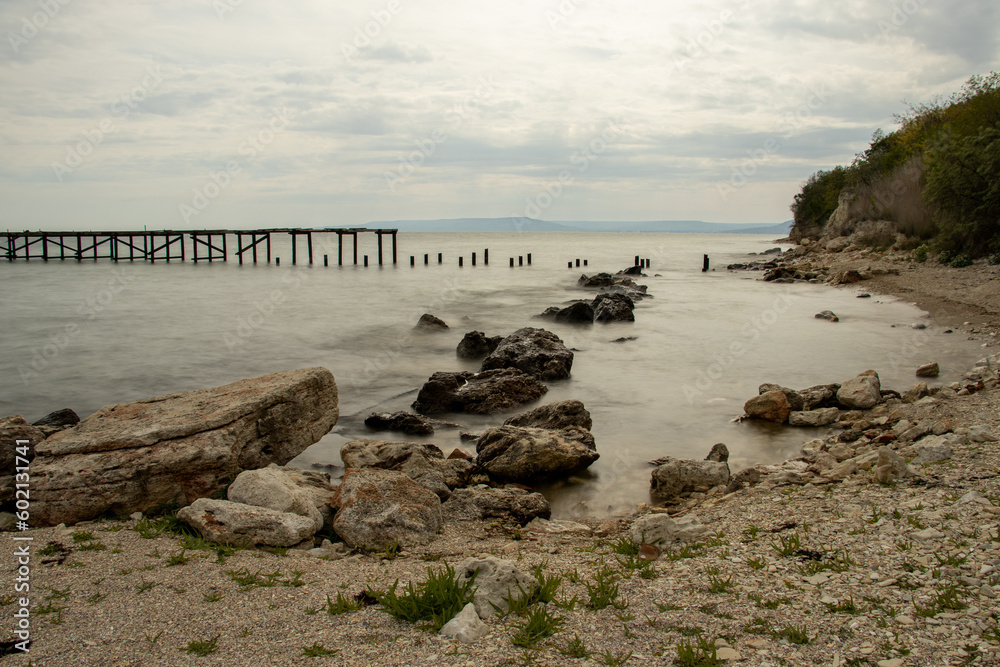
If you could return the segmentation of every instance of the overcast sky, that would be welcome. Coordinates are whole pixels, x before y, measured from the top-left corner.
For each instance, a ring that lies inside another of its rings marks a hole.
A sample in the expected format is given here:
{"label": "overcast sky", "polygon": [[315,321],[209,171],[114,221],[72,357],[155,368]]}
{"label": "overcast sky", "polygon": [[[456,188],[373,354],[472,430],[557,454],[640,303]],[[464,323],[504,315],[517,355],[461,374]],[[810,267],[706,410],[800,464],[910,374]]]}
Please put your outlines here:
{"label": "overcast sky", "polygon": [[849,163],[878,127],[893,129],[892,115],[915,103],[953,92],[971,75],[997,70],[1000,15],[995,0],[846,0],[722,0],[715,2],[556,0],[467,1],[413,0],[265,2],[261,0],[4,0],[0,5],[0,211],[3,229],[131,229],[346,225],[388,220],[525,215],[550,220],[697,220],[772,224],[790,218],[788,206],[803,180],[818,169]]}

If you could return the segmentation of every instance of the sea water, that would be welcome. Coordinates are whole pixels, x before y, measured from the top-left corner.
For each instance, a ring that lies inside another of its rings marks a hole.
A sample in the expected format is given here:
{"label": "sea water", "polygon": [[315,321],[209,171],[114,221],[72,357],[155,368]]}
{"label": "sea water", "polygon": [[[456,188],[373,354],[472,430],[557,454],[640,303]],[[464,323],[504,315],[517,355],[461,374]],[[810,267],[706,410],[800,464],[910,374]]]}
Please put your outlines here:
{"label": "sea water", "polygon": [[[551,499],[555,517],[602,516],[648,500],[649,460],[666,455],[702,459],[715,442],[727,443],[732,468],[793,457],[803,442],[829,431],[732,422],[763,381],[796,388],[845,380],[868,368],[878,370],[884,387],[905,390],[915,381],[914,368],[932,360],[942,365],[941,383],[955,381],[981,354],[978,344],[936,325],[913,305],[888,297],[858,298],[865,284],[838,290],[823,285],[764,283],[759,272],[726,272],[727,263],[746,262],[775,245],[770,237],[735,235],[544,233],[399,234],[395,266],[387,236],[380,267],[373,234],[359,234],[359,266],[352,265],[351,237],[344,237],[344,266],[337,266],[336,234],[315,241],[313,266],[300,239],[296,267],[286,240],[271,249],[282,265],[222,263],[187,262],[21,261],[0,264],[3,316],[0,320],[0,415],[22,414],[30,421],[66,406],[85,416],[106,404],[217,385],[278,370],[315,366],[330,368],[337,379],[341,417],[333,431],[289,464],[341,473],[339,447],[353,439],[367,437],[437,443],[446,453],[458,445],[473,450],[458,434],[499,424],[507,415],[444,415],[464,429],[440,429],[431,437],[372,432],[362,422],[370,412],[408,409],[421,385],[435,371],[478,370],[478,363],[456,358],[455,347],[468,330],[503,336],[525,326],[543,327],[559,335],[576,354],[570,379],[550,383],[544,402],[579,398],[591,413],[600,459],[587,472],[540,489]],[[636,303],[635,322],[576,326],[533,319],[548,307],[594,296],[576,285],[579,276],[633,266],[635,255],[652,262],[643,283],[652,297]],[[442,318],[451,328],[440,333],[413,330],[423,312]],[[841,322],[832,323],[813,317],[822,310],[834,310]],[[702,272],[702,254],[710,255],[711,271]]]}

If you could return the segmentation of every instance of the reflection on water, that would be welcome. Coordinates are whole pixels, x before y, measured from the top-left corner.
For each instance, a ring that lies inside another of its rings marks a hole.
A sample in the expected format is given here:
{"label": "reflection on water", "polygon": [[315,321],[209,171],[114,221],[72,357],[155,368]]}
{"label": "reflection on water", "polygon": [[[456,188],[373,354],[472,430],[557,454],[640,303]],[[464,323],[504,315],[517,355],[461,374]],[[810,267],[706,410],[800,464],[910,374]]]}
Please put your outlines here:
{"label": "reflection on water", "polygon": [[[417,389],[436,370],[476,370],[476,363],[456,359],[454,349],[464,333],[477,328],[492,336],[543,324],[531,317],[547,307],[590,294],[575,287],[580,273],[624,269],[638,255],[653,259],[646,283],[653,298],[638,303],[635,322],[583,327],[544,322],[577,352],[571,379],[551,383],[545,401],[579,398],[591,412],[600,459],[586,474],[545,488],[558,516],[617,511],[648,499],[649,469],[645,462],[663,455],[703,458],[716,441],[728,444],[733,468],[791,457],[804,441],[826,432],[730,423],[763,381],[799,388],[847,379],[870,367],[879,371],[885,387],[903,390],[912,385],[915,366],[933,359],[942,365],[941,383],[955,380],[978,357],[978,346],[932,325],[922,332],[908,326],[926,318],[911,305],[885,298],[857,299],[857,290],[835,290],[825,286],[765,284],[756,273],[700,272],[703,251],[717,268],[773,246],[770,239],[749,236],[638,234],[400,234],[399,266],[305,267],[221,264],[12,263],[2,266],[4,319],[0,323],[0,412],[35,419],[56,408],[71,407],[85,416],[105,404],[220,384],[281,369],[319,365],[332,369],[338,381],[342,419],[333,432],[292,462],[296,465],[339,466],[339,446],[354,438],[373,436],[362,420],[372,410],[408,409]],[[416,332],[412,327],[423,312],[431,312],[452,325],[447,332]],[[472,432],[502,422],[503,416],[449,415]],[[462,445],[458,429],[441,429],[432,437],[412,439],[450,448]],[[469,266],[469,253],[490,248],[491,266]],[[508,268],[508,257],[532,253],[532,266]],[[445,264],[420,265],[421,254],[444,252]],[[841,318],[837,324],[816,319],[812,315],[828,308]],[[589,258],[588,269],[566,269],[567,260]],[[109,295],[108,286],[115,280],[122,288]],[[459,253],[467,257],[464,269],[456,266]]]}

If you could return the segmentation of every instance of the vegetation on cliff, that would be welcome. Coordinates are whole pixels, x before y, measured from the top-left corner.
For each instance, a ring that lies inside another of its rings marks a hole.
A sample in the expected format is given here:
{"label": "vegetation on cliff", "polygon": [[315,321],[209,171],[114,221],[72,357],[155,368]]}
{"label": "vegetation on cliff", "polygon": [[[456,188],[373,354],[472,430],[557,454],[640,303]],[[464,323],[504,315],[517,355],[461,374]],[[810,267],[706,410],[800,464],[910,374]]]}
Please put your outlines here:
{"label": "vegetation on cliff", "polygon": [[793,236],[817,237],[824,233],[842,234],[854,231],[850,224],[862,220],[888,220],[895,224],[895,231],[926,239],[933,238],[938,250],[979,256],[1000,251],[1000,73],[970,77],[962,90],[945,99],[910,107],[906,113],[895,117],[901,127],[888,135],[877,129],[868,148],[857,155],[851,166],[819,171],[809,178],[791,206],[795,222]]}

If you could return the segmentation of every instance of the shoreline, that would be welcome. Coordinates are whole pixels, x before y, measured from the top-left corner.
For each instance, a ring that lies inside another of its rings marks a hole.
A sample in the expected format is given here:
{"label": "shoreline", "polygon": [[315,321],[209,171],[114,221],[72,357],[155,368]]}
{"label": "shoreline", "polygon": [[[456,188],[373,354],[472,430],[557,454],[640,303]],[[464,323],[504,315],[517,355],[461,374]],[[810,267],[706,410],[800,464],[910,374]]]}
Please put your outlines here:
{"label": "shoreline", "polygon": [[[1000,593],[1000,444],[969,441],[969,426],[985,425],[994,437],[1000,432],[1000,389],[992,385],[965,396],[948,396],[890,408],[868,421],[894,418],[939,423],[956,437],[950,459],[918,468],[918,477],[881,485],[860,473],[838,482],[793,483],[767,478],[740,491],[700,498],[675,515],[696,515],[709,532],[693,546],[674,545],[654,562],[656,577],[645,578],[612,548],[625,535],[637,512],[577,527],[552,522],[579,532],[538,533],[497,522],[451,524],[429,544],[404,550],[395,557],[358,553],[319,558],[301,551],[240,550],[222,560],[214,551],[183,546],[177,536],[142,537],[137,520],[84,522],[72,527],[33,529],[32,653],[5,658],[12,664],[145,665],[206,663],[184,649],[217,636],[212,664],[301,665],[307,647],[319,645],[336,654],[314,660],[315,664],[348,665],[364,661],[376,665],[614,664],[631,653],[628,665],[672,664],[682,645],[697,647],[698,637],[714,644],[727,663],[766,666],[787,664],[880,665],[994,664],[1000,660],[1000,637],[995,599]],[[394,619],[375,605],[337,615],[326,612],[327,597],[425,580],[428,571],[475,555],[507,558],[525,573],[536,567],[563,578],[556,600],[577,602],[551,611],[563,617],[563,629],[526,652],[510,642],[523,620],[515,616],[488,621],[489,635],[475,644],[462,644]],[[931,317],[969,320],[969,333],[995,345],[998,309],[988,302],[981,323],[961,313],[973,312],[966,300],[932,290],[912,280],[903,287],[882,275],[854,285],[905,299],[939,299]],[[806,253],[790,258],[797,267],[822,262],[832,271],[881,269],[885,261],[932,281],[938,267],[901,267],[898,260],[851,253]],[[605,565],[615,570],[622,608],[588,609],[588,586]],[[273,584],[241,587],[233,574],[276,573]],[[574,636],[582,640],[592,659],[566,655]],[[3,597],[6,628],[13,627],[16,604]],[[64,546],[45,557],[40,553],[52,541]],[[794,541],[803,554],[780,552]],[[13,553],[12,533],[5,533],[5,549]],[[953,274],[967,270],[939,267]]]}

